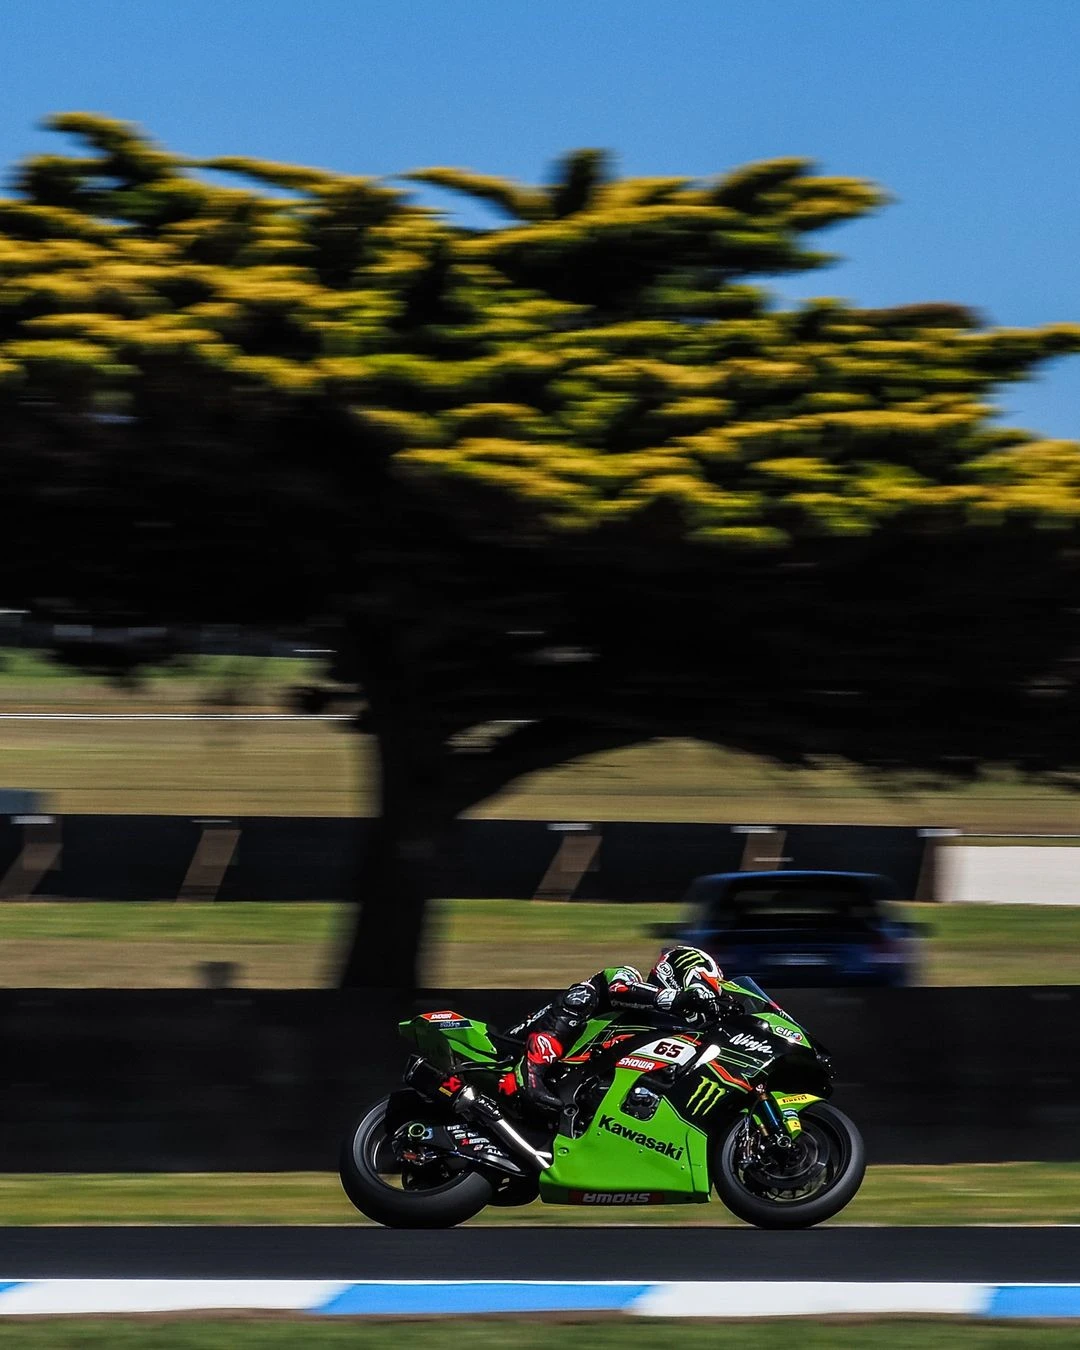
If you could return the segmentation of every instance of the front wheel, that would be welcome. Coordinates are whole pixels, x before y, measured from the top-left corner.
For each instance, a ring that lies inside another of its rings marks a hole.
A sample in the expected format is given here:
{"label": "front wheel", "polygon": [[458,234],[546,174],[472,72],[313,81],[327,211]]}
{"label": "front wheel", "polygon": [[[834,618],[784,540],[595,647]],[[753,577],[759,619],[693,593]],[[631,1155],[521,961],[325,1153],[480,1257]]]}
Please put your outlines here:
{"label": "front wheel", "polygon": [[848,1204],[860,1187],[865,1170],[865,1153],[862,1138],[855,1124],[837,1108],[819,1101],[801,1112],[802,1132],[787,1149],[760,1145],[751,1121],[742,1116],[716,1144],[712,1159],[713,1181],[720,1199],[734,1215],[761,1228],[807,1228],[832,1217]]}
{"label": "front wheel", "polygon": [[405,1228],[442,1228],[454,1226],[476,1215],[493,1199],[494,1187],[485,1177],[475,1172],[454,1172],[437,1165],[415,1170],[405,1166],[396,1158],[385,1122],[388,1098],[381,1099],[360,1119],[342,1142],[339,1160],[339,1174],[344,1191],[355,1208],[382,1225]]}

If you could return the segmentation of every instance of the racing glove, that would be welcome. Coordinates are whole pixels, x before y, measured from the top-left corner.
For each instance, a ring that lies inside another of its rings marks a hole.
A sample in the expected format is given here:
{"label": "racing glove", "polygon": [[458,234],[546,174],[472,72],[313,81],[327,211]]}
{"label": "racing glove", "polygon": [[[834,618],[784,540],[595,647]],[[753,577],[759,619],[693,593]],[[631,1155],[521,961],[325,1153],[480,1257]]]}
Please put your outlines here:
{"label": "racing glove", "polygon": [[671,1006],[673,1013],[689,1017],[699,1017],[705,1020],[713,1021],[718,1018],[720,1009],[720,999],[715,992],[702,985],[696,985],[688,989],[676,993]]}

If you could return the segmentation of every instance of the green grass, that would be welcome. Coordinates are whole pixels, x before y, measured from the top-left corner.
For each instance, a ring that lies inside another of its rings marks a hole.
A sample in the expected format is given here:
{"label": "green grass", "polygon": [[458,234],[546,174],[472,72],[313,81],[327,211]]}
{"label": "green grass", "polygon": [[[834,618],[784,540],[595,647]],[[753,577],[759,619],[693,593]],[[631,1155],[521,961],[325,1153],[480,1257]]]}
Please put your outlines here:
{"label": "green grass", "polygon": [[448,1318],[372,1320],[360,1319],[315,1320],[289,1316],[171,1317],[68,1319],[6,1319],[6,1329],[22,1350],[125,1350],[150,1344],[157,1350],[242,1350],[280,1347],[284,1350],[370,1350],[407,1344],[410,1350],[444,1350],[450,1338],[475,1350],[500,1350],[510,1344],[520,1350],[625,1350],[628,1344],[649,1346],[674,1342],[683,1350],[791,1350],[793,1343],[808,1350],[863,1350],[871,1342],[876,1350],[1055,1350],[1076,1345],[1076,1326],[1027,1323],[980,1323],[948,1319],[782,1319],[709,1323],[571,1314],[550,1318],[532,1317]]}
{"label": "green grass", "polygon": [[906,906],[911,913],[931,926],[926,982],[935,985],[1080,983],[1080,907],[1029,905],[957,905]]}
{"label": "green grass", "polygon": [[[332,983],[341,940],[351,920],[349,906],[325,904],[258,904],[6,902],[2,907],[3,941],[0,945],[0,986],[43,987],[183,987],[201,983],[200,963],[229,960],[238,966],[238,983],[246,987],[313,987]],[[679,906],[662,904],[615,905],[513,901],[446,900],[434,903],[423,983],[433,987],[558,987],[585,973],[627,960],[648,968],[660,943],[652,929],[671,925],[679,918]],[[1080,983],[1080,907],[958,906],[905,906],[904,911],[931,925],[924,980],[935,985]]]}
{"label": "green grass", "polygon": [[195,708],[220,703],[238,703],[242,706],[280,706],[291,685],[304,683],[317,675],[319,667],[314,659],[200,654],[180,659],[171,664],[142,671],[132,680],[123,682],[83,672],[53,660],[44,653],[32,649],[0,648],[0,700],[5,710],[14,711],[17,706],[96,711],[148,710],[188,704]]}
{"label": "green grass", "polygon": [[[336,1173],[0,1174],[0,1210],[7,1225],[152,1223],[367,1224],[343,1196]],[[859,1194],[834,1222],[844,1224],[957,1225],[990,1223],[1051,1224],[1080,1222],[1080,1163],[1016,1163],[976,1165],[870,1167]],[[742,1225],[717,1202],[686,1206],[645,1206],[625,1211],[535,1204],[518,1208],[491,1208],[472,1221],[471,1225],[670,1224],[689,1226]]]}
{"label": "green grass", "polygon": [[0,722],[0,760],[3,764],[4,786],[43,791],[50,808],[59,813],[326,816],[374,814],[378,808],[371,786],[370,747],[366,738],[354,737],[337,724],[306,720],[260,724],[217,722]]}
{"label": "green grass", "polygon": [[202,963],[230,961],[239,967],[235,984],[270,988],[317,987],[333,985],[346,907],[317,903],[288,905],[246,903],[210,905],[179,903],[74,903],[44,902],[5,904],[2,912],[4,940],[0,945],[0,987],[190,987],[203,983]]}
{"label": "green grass", "polygon": [[63,938],[88,942],[119,941],[133,943],[162,940],[192,945],[204,942],[243,942],[255,945],[324,942],[330,937],[339,906],[319,903],[301,904],[245,903],[196,904],[166,902],[38,902],[5,904],[2,911],[4,940],[29,939],[47,941]]}
{"label": "green grass", "polygon": [[[310,720],[268,723],[174,722],[85,723],[0,722],[0,744],[5,786],[40,789],[57,812],[264,815],[371,815],[379,811],[371,740],[348,731],[344,725]],[[579,760],[550,772],[529,776],[478,806],[471,814],[492,818],[744,823],[837,823],[951,827],[987,832],[1077,831],[1077,796],[1002,779],[946,791],[881,786],[846,768],[786,771],[746,756],[687,741],[663,741]]]}
{"label": "green grass", "polygon": [[[754,823],[842,823],[930,825],[989,831],[1076,831],[1077,796],[1000,774],[973,785],[934,789],[912,778],[871,778],[836,762],[811,770],[791,770],[693,741],[668,739],[585,759],[523,779],[476,809],[478,815],[526,818]],[[371,744],[340,726],[306,719],[292,724],[0,722],[0,752],[4,786],[41,789],[57,812],[373,815],[378,809]],[[303,660],[198,656],[187,666],[152,672],[132,691],[59,667],[34,652],[0,649],[0,712],[282,711],[288,688],[317,674],[316,664]]]}

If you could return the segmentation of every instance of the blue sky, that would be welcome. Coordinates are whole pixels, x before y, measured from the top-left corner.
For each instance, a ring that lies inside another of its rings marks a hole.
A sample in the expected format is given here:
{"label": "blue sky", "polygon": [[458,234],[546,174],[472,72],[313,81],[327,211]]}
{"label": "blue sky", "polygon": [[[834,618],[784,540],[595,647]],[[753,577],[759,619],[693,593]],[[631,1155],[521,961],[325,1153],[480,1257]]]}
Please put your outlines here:
{"label": "blue sky", "polygon": [[[170,146],[194,155],[248,154],[377,175],[443,162],[535,179],[558,153],[581,144],[609,147],[627,172],[710,175],[747,160],[794,153],[814,157],[825,172],[870,176],[897,198],[883,214],[821,236],[848,261],[784,287],[786,295],[834,294],[868,305],[947,299],[971,304],[996,324],[1080,320],[1080,76],[1080,0],[432,0],[0,0],[0,166],[57,141],[35,127],[49,110],[90,109],[138,121]],[[1039,381],[1004,391],[1008,420],[1052,435],[1080,437],[1080,357],[1054,364]]]}

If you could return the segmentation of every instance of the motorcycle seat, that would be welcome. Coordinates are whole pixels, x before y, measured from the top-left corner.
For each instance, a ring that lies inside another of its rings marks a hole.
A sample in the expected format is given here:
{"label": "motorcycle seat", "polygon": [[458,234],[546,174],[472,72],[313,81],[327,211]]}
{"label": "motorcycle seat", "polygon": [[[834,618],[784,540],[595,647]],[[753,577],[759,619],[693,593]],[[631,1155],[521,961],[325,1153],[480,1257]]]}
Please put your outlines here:
{"label": "motorcycle seat", "polygon": [[492,1044],[499,1053],[507,1056],[518,1057],[524,1052],[525,1042],[523,1037],[515,1037],[509,1036],[493,1027],[489,1024],[487,1028],[487,1035]]}

